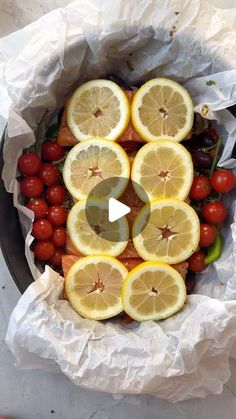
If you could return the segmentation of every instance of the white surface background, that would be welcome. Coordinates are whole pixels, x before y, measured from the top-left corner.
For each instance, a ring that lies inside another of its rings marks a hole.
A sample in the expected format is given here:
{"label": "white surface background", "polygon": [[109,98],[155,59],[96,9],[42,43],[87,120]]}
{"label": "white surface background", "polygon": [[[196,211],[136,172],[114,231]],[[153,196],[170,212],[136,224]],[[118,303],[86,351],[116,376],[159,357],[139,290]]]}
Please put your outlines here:
{"label": "white surface background", "polygon": [[[230,380],[225,386],[223,394],[219,396],[211,396],[204,400],[191,400],[174,404],[147,396],[141,397],[126,397],[122,399],[114,399],[112,396],[83,390],[70,383],[64,375],[60,374],[55,375],[39,371],[19,371],[14,366],[14,359],[4,342],[5,334],[9,317],[20,295],[8,271],[1,253],[0,254],[0,414],[9,414],[18,419],[45,419],[49,418],[62,419],[183,419],[232,419],[236,417],[236,361],[231,364],[232,375]],[[49,11],[67,4],[68,0],[0,0],[0,37],[24,26]],[[235,6],[235,0],[213,0],[214,4],[219,7],[230,7]]]}

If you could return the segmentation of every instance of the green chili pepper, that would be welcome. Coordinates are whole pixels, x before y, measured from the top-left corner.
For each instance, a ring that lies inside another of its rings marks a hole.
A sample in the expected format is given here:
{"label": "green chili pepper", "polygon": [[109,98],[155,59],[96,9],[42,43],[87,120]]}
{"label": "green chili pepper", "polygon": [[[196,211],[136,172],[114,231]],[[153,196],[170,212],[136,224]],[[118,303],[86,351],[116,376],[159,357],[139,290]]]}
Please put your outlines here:
{"label": "green chili pepper", "polygon": [[220,256],[222,251],[222,247],[223,243],[222,242],[222,238],[220,233],[216,228],[216,238],[214,242],[208,249],[207,254],[204,260],[205,264],[209,264],[214,262],[214,261],[218,260]]}

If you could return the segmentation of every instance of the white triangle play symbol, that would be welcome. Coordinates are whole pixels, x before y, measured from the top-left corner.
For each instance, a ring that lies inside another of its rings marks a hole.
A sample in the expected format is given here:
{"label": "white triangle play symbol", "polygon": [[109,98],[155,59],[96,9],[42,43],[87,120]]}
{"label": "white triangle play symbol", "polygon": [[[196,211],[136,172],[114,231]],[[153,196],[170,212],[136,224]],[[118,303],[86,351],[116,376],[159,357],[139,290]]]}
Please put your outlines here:
{"label": "white triangle play symbol", "polygon": [[108,214],[109,222],[113,222],[117,220],[122,217],[131,212],[131,210],[128,206],[113,198],[109,198],[109,203]]}

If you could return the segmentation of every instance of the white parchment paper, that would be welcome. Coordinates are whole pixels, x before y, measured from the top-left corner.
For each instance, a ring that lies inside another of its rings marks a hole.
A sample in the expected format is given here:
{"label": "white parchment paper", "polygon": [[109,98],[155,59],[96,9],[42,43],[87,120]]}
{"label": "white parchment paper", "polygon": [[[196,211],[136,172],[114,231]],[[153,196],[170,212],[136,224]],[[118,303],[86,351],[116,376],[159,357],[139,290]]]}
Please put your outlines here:
{"label": "white parchment paper", "polygon": [[[164,2],[157,0],[89,0],[72,2],[68,7],[52,12],[19,32],[0,40],[0,115],[8,121],[8,127],[4,152],[5,163],[3,177],[7,190],[14,194],[14,203],[18,209],[26,242],[26,256],[35,280],[22,297],[11,316],[6,339],[20,368],[42,368],[52,371],[62,370],[74,383],[90,389],[118,393],[135,394],[146,393],[174,401],[220,393],[230,375],[229,356],[236,356],[236,220],[235,197],[231,193],[227,198],[226,202],[230,215],[224,230],[225,244],[221,258],[199,277],[196,294],[188,297],[184,310],[168,320],[157,323],[151,321],[124,327],[117,321],[98,322],[86,320],[79,317],[62,297],[63,279],[49,267],[41,277],[34,263],[29,247],[32,239],[30,232],[32,213],[20,205],[18,186],[15,178],[17,174],[17,160],[23,148],[34,142],[34,131],[46,108],[50,110],[52,116],[64,103],[66,97],[83,81],[103,76],[109,72],[115,73],[131,84],[139,83],[156,76],[169,77],[184,84],[192,96],[196,111],[201,113],[207,108],[206,117],[221,125],[225,145],[220,164],[230,168],[236,167],[235,161],[231,156],[236,137],[235,119],[226,108],[236,104],[236,54],[235,49],[236,29],[236,9],[232,9],[228,25],[228,11],[215,9],[204,1],[177,0]],[[16,46],[16,41],[20,37],[23,47],[20,51]]]}

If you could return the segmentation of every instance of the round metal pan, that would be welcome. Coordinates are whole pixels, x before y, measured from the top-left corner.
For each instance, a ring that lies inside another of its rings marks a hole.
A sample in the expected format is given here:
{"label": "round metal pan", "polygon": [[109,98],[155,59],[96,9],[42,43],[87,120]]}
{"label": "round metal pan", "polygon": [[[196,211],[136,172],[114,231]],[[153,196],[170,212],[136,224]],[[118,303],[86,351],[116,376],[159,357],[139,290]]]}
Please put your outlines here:
{"label": "round metal pan", "polygon": [[0,144],[0,244],[5,261],[14,280],[21,293],[23,293],[33,281],[33,280],[25,255],[25,244],[21,229],[17,211],[13,204],[13,199],[12,194],[9,194],[6,190],[2,179],[3,159],[3,146],[4,142],[3,138]]}

